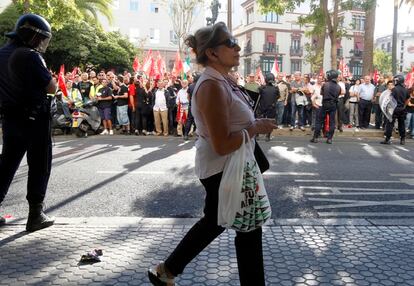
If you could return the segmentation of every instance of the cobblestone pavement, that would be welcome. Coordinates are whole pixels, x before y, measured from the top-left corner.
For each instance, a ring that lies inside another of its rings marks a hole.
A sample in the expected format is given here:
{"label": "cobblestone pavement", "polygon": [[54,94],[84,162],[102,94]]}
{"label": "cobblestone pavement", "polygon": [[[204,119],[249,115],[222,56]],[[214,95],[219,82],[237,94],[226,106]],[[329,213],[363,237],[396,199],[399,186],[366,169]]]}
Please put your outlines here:
{"label": "cobblestone pavement", "polygon": [[[24,225],[20,222],[0,228],[0,285],[151,285],[147,282],[146,270],[167,256],[189,228],[195,220],[179,219],[104,218],[86,219],[62,219],[56,220],[60,223],[53,227],[29,234],[24,231]],[[399,226],[374,225],[368,222],[359,224],[313,223],[306,225],[295,219],[294,223],[281,225],[275,222],[264,228],[264,253],[267,285],[414,285],[414,227],[409,225]],[[226,231],[193,261],[178,280],[178,285],[239,285],[235,252],[233,244],[234,232]],[[96,248],[103,249],[102,261],[94,264],[86,265],[79,264],[81,254]]]}

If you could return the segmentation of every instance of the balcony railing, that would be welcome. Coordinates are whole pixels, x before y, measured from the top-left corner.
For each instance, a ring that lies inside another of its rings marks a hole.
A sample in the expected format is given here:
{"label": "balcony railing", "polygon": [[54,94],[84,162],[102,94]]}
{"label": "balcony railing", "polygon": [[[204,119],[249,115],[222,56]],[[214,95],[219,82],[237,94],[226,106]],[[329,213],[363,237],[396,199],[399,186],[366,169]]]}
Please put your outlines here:
{"label": "balcony railing", "polygon": [[303,56],[303,48],[301,47],[295,47],[291,46],[290,49],[290,56],[294,56],[301,57]]}
{"label": "balcony railing", "polygon": [[265,43],[263,46],[263,52],[266,53],[273,53],[275,54],[279,53],[279,46],[273,43]]}
{"label": "balcony railing", "polygon": [[252,45],[247,45],[245,46],[243,52],[244,50],[244,54],[248,54],[252,53]]}
{"label": "balcony railing", "polygon": [[356,49],[354,50],[353,51],[353,56],[356,57],[362,57],[363,55],[363,51]]}

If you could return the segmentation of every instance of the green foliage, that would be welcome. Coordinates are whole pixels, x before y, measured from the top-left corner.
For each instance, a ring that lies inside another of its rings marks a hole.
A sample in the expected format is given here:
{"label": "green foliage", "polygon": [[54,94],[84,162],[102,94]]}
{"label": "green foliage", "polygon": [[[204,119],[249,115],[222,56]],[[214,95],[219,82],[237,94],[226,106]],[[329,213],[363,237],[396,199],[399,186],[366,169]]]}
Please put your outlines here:
{"label": "green foliage", "polygon": [[68,23],[60,30],[55,32],[48,50],[45,56],[46,61],[53,70],[57,70],[61,64],[65,64],[66,69],[71,69],[76,66],[83,67],[92,65],[100,69],[109,69],[122,70],[131,68],[133,59],[138,52],[136,48],[122,35],[118,32],[106,33],[98,27],[94,26],[87,22],[76,22]]}
{"label": "green foliage", "polygon": [[324,55],[323,51],[320,51],[310,44],[306,43],[304,47],[305,47],[305,62],[309,63],[311,66],[311,72],[319,72],[319,67],[323,67],[323,61]]}
{"label": "green foliage", "polygon": [[375,49],[374,52],[374,56],[373,60],[374,68],[378,70],[379,72],[383,74],[390,73],[392,70],[392,59],[390,54],[380,49]]}
{"label": "green foliage", "polygon": [[6,33],[12,31],[19,16],[20,15],[18,11],[14,5],[9,5],[0,15],[0,46],[4,45],[6,43],[7,39],[4,35]]}
{"label": "green foliage", "polygon": [[284,14],[286,12],[293,11],[296,7],[305,2],[305,0],[259,0],[257,1],[260,6],[260,8],[262,13],[274,12],[280,15]]}

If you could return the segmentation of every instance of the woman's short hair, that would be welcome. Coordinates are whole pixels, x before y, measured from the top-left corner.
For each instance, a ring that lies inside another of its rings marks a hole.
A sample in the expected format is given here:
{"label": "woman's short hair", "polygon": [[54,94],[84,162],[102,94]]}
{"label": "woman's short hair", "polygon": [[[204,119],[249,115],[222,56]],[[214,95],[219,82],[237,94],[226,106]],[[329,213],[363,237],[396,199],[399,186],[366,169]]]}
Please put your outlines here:
{"label": "woman's short hair", "polygon": [[204,27],[196,31],[194,35],[189,35],[185,40],[185,44],[191,48],[195,54],[197,63],[203,65],[203,66],[207,63],[208,59],[206,52],[207,49],[216,47],[220,43],[221,35],[228,32],[227,26],[223,22],[219,22],[211,26]]}

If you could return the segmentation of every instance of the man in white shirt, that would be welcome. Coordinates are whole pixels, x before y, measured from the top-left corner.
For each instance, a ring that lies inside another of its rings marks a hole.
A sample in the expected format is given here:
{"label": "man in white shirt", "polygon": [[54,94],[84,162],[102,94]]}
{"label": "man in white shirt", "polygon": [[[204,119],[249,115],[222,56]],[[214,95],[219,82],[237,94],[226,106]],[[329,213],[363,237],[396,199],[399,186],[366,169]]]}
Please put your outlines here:
{"label": "man in white shirt", "polygon": [[370,117],[372,106],[372,102],[374,95],[375,87],[371,82],[371,77],[367,75],[364,78],[364,83],[360,85],[359,98],[360,98],[359,107],[358,105],[359,110],[359,114],[360,128],[364,129],[369,127]]}
{"label": "man in white shirt", "polygon": [[[159,81],[158,84],[158,88],[155,93],[154,105],[153,109],[155,125],[156,133],[157,137],[164,133],[164,136],[168,136],[168,117],[167,98],[166,94],[165,85],[163,81]],[[161,121],[162,123],[162,128],[161,125]]]}
{"label": "man in white shirt", "polygon": [[181,82],[182,88],[178,91],[176,100],[177,108],[178,106],[177,113],[179,109],[179,113],[180,112],[177,116],[177,133],[178,137],[183,135],[183,126],[185,123],[188,113],[188,109],[189,103],[188,94],[187,89],[188,91],[188,81],[186,80],[182,80]]}
{"label": "man in white shirt", "polygon": [[324,76],[320,75],[317,77],[317,81],[314,85],[313,88],[313,92],[311,97],[312,107],[312,130],[314,130],[316,125],[316,121],[319,117],[319,113],[321,109],[323,96],[321,94],[321,90],[323,82],[323,77]]}
{"label": "man in white shirt", "polygon": [[337,109],[337,114],[338,130],[341,132],[343,132],[343,120],[345,117],[345,98],[346,88],[344,79],[341,74],[340,76],[339,74],[338,80],[338,84],[341,88],[341,92],[338,98]]}

